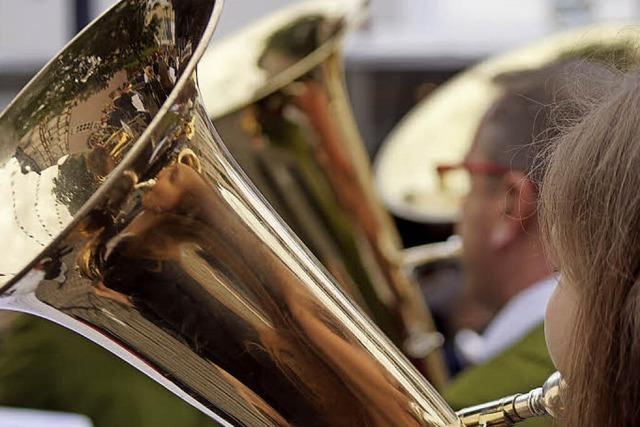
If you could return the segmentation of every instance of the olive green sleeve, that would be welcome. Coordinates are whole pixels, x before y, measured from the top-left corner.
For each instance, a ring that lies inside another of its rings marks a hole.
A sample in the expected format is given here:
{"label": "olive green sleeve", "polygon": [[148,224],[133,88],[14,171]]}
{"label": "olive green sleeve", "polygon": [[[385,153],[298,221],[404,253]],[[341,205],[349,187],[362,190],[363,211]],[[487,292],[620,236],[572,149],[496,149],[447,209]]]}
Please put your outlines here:
{"label": "olive green sleeve", "polygon": [[77,413],[87,415],[97,427],[119,427],[126,426],[149,427],[209,427],[217,424],[127,364],[96,345],[75,334],[49,322],[28,316],[21,316],[3,337],[0,347],[0,405]]}

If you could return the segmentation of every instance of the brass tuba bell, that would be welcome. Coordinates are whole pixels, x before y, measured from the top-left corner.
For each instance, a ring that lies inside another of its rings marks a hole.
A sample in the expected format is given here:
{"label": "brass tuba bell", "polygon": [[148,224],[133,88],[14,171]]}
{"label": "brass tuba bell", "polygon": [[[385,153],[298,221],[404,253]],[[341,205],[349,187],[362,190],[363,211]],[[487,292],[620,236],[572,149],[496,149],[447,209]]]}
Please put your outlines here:
{"label": "brass tuba bell", "polygon": [[208,118],[196,82],[196,66],[210,38],[221,9],[221,0],[122,0],[81,33],[26,86],[0,118],[0,227],[9,251],[0,260],[0,308],[43,317],[79,333],[123,359],[223,425],[250,426],[438,426],[457,425],[459,419],[419,373],[353,303],[261,197],[233,160]]}

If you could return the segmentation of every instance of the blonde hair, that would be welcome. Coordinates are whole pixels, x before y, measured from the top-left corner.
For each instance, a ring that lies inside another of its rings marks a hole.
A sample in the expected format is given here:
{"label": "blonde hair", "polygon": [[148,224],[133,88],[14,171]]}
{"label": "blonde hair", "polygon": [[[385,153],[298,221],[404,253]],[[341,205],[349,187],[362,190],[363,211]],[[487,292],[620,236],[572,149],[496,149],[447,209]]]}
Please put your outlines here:
{"label": "blonde hair", "polygon": [[557,139],[545,164],[541,193],[541,226],[553,258],[560,268],[563,281],[576,288],[580,299],[565,376],[571,390],[566,397],[566,413],[561,425],[571,426],[640,426],[640,74],[636,71],[621,76],[602,72],[598,79],[590,81],[591,95],[574,104],[574,108],[583,111],[583,117]]}

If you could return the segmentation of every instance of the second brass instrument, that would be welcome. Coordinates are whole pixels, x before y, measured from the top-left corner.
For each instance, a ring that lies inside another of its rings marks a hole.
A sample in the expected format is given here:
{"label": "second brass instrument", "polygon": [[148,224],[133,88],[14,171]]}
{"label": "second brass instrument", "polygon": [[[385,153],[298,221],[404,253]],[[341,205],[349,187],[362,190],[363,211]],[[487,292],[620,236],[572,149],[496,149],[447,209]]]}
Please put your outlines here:
{"label": "second brass instrument", "polygon": [[362,0],[301,2],[254,24],[226,40],[222,40],[205,55],[199,67],[202,89],[209,114],[235,159],[278,213],[338,281],[346,292],[365,310],[392,341],[403,350],[436,387],[442,387],[448,375],[439,349],[440,335],[436,332],[429,312],[416,284],[403,271],[404,260],[396,230],[389,216],[381,206],[373,188],[368,158],[354,122],[344,86],[341,52],[344,34],[353,27],[365,12]]}

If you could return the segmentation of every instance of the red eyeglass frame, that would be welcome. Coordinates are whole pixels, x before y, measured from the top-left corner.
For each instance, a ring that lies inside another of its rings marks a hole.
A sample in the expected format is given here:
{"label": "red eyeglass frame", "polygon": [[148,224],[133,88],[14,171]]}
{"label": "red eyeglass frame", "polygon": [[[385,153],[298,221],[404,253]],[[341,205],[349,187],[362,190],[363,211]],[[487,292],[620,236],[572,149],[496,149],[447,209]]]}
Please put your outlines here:
{"label": "red eyeglass frame", "polygon": [[490,162],[480,162],[466,161],[458,164],[442,164],[436,166],[436,172],[440,178],[448,172],[453,170],[464,169],[471,174],[480,174],[498,176],[503,175],[511,171],[511,169],[502,165]]}
{"label": "red eyeglass frame", "polygon": [[482,162],[466,161],[458,164],[442,164],[436,166],[436,172],[438,176],[439,185],[443,190],[445,187],[444,175],[448,172],[461,169],[466,170],[470,175],[477,174],[498,177],[506,174],[513,169],[491,162]]}

